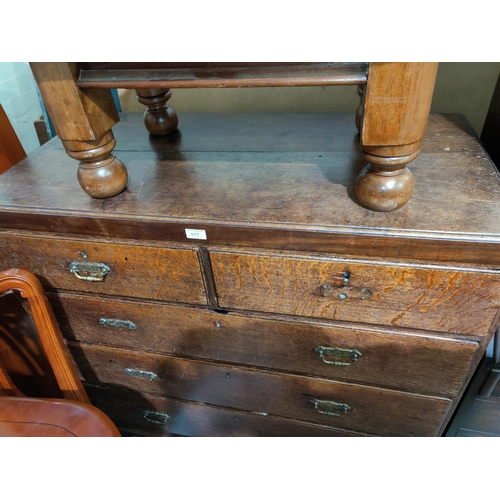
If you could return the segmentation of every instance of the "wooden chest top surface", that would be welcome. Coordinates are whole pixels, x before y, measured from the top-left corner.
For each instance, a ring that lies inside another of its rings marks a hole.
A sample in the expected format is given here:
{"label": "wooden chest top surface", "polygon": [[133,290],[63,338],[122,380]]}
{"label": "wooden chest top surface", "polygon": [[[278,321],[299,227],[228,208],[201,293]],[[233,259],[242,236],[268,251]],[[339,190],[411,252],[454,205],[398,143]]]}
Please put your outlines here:
{"label": "wooden chest top surface", "polygon": [[[58,139],[52,140],[0,177],[0,226],[7,229],[43,230],[114,237],[186,241],[184,227],[208,229],[208,244],[254,245],[282,249],[335,252],[337,243],[357,254],[353,242],[364,247],[362,253],[366,255],[485,263],[495,265],[500,262],[497,249],[500,242],[500,178],[463,116],[431,114],[420,156],[409,166],[415,178],[415,191],[409,203],[395,212],[377,213],[359,206],[353,191],[354,179],[365,163],[359,151],[358,135],[351,114],[180,114],[180,130],[168,137],[152,137],[143,127],[141,115],[124,115],[114,130],[117,141],[115,153],[127,166],[130,177],[128,189],[114,198],[102,200],[89,198],[77,185],[76,162],[68,157]],[[412,248],[411,254],[390,251],[396,239],[399,247]]]}

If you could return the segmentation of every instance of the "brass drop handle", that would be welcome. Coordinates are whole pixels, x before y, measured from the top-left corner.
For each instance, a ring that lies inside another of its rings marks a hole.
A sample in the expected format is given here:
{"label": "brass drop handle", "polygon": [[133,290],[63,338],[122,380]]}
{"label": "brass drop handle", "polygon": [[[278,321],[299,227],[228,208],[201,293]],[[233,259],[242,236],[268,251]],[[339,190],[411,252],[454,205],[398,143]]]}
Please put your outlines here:
{"label": "brass drop handle", "polygon": [[356,349],[341,348],[337,347],[332,347],[318,346],[315,351],[316,351],[321,359],[324,363],[329,364],[340,366],[348,366],[357,361],[360,356],[362,355],[361,352]]}
{"label": "brass drop handle", "polygon": [[318,413],[325,414],[331,416],[341,416],[349,412],[352,408],[348,405],[344,403],[338,403],[333,401],[313,399],[312,403]]}
{"label": "brass drop handle", "polygon": [[142,377],[147,378],[151,381],[152,381],[158,377],[154,372],[140,370],[129,368],[125,368],[125,373],[132,376]]}
{"label": "brass drop handle", "polygon": [[143,415],[144,419],[150,422],[161,425],[166,423],[171,417],[169,415],[162,413],[144,410]]}
{"label": "brass drop handle", "polygon": [[70,272],[74,274],[77,278],[82,280],[96,282],[100,282],[104,281],[105,276],[111,271],[110,267],[104,263],[86,262],[72,262],[70,266]]}
{"label": "brass drop handle", "polygon": [[125,329],[132,330],[136,328],[136,326],[132,321],[128,320],[115,319],[107,318],[100,318],[99,320],[99,324],[106,327],[113,327],[119,329]]}

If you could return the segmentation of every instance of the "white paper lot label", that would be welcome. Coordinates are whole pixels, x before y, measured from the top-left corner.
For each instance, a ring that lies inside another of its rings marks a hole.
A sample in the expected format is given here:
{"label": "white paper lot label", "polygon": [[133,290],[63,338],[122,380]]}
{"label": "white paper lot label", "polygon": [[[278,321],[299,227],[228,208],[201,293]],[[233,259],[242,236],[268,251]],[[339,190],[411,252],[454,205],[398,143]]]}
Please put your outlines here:
{"label": "white paper lot label", "polygon": [[192,239],[205,240],[207,239],[206,232],[205,230],[195,229],[185,229],[185,231],[187,238]]}

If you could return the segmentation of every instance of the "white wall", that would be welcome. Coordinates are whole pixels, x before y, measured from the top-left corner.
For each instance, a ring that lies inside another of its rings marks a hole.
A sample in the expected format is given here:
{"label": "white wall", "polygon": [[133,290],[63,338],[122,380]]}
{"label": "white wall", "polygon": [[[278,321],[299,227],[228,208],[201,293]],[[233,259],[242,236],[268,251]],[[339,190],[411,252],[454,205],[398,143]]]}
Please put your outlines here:
{"label": "white wall", "polygon": [[40,146],[34,126],[34,121],[38,120],[42,114],[34,79],[29,64],[25,62],[0,62],[0,103],[3,107],[27,155],[35,149]]}

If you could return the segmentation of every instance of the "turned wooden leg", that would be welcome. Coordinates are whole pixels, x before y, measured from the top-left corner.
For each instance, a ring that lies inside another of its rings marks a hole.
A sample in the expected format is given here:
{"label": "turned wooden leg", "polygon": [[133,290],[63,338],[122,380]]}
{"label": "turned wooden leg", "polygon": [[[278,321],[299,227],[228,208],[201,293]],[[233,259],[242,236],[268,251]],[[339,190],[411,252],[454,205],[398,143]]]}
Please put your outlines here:
{"label": "turned wooden leg", "polygon": [[83,190],[92,197],[97,198],[107,198],[123,191],[127,185],[128,179],[127,171],[123,163],[116,157],[111,154],[116,144],[113,132],[110,130],[97,140],[87,142],[62,140],[63,144],[69,156],[80,161],[77,173],[78,180]]}
{"label": "turned wooden leg", "polygon": [[128,179],[127,171],[123,163],[111,153],[116,144],[111,128],[120,120],[111,94],[110,89],[80,89],[77,84],[79,68],[77,63],[30,63],[34,75],[57,134],[61,140],[69,156],[80,161],[77,177],[81,187],[89,195],[96,198],[107,198],[118,194],[126,188]]}
{"label": "turned wooden leg", "polygon": [[413,175],[406,166],[407,164],[418,156],[418,151],[412,155],[397,157],[387,158],[366,154],[364,156],[370,163],[359,173],[356,182],[355,191],[358,198],[364,205],[373,210],[378,211],[393,211],[407,203],[413,192],[414,184]]}
{"label": "turned wooden leg", "polygon": [[419,156],[421,141],[424,135],[431,103],[438,63],[370,63],[367,84],[364,92],[361,119],[361,145],[365,159],[370,163],[358,174],[355,189],[358,200],[365,206],[376,211],[391,211],[399,208],[408,202],[413,192],[414,184],[413,176],[406,166]]}
{"label": "turned wooden leg", "polygon": [[177,129],[178,125],[178,118],[176,113],[167,103],[173,93],[168,89],[137,89],[136,92],[138,101],[148,107],[144,113],[144,122],[147,130],[154,135],[168,135]]}

